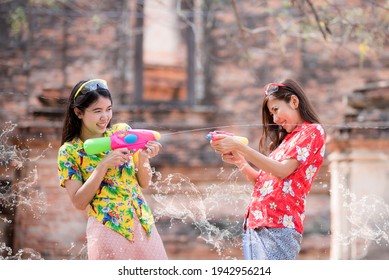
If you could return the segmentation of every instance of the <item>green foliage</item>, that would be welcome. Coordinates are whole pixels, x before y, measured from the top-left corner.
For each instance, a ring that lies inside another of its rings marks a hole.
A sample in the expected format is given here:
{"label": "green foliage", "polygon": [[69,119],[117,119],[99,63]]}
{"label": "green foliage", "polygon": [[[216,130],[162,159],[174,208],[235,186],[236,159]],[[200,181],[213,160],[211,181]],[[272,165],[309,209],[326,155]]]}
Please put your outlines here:
{"label": "green foliage", "polygon": [[14,10],[9,13],[9,19],[11,27],[11,36],[16,37],[26,32],[27,32],[28,28],[27,16],[26,15],[25,9],[19,6]]}
{"label": "green foliage", "polygon": [[[62,1],[54,0],[29,0],[23,5],[25,6],[19,5],[17,7],[10,10],[7,20],[11,28],[10,33],[11,37],[20,37],[27,33],[29,27],[27,15],[27,7],[35,9],[43,8],[43,7],[47,8],[54,9],[61,5],[65,4],[69,0],[60,0]],[[11,0],[8,3],[17,2]]]}

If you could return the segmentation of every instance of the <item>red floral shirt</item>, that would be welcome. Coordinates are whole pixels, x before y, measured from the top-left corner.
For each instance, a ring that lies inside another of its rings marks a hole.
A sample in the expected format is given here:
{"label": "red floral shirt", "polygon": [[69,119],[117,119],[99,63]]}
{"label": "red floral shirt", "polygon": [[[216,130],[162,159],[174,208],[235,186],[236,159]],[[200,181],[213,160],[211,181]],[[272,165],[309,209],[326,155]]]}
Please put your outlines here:
{"label": "red floral shirt", "polygon": [[300,163],[299,167],[291,174],[282,180],[260,170],[252,195],[246,216],[246,228],[253,229],[264,226],[274,228],[292,228],[302,234],[306,198],[311,188],[312,183],[318,172],[324,158],[325,144],[325,133],[321,125],[304,122],[285,137],[283,141],[268,157],[281,162],[287,159],[297,159]]}

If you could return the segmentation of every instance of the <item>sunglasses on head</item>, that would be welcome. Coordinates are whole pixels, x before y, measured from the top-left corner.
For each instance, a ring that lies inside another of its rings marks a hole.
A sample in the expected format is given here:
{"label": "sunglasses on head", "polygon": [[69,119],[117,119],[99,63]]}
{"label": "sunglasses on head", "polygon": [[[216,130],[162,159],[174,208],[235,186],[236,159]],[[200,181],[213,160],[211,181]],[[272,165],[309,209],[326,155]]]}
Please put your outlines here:
{"label": "sunglasses on head", "polygon": [[284,87],[285,85],[281,83],[270,83],[264,86],[264,96],[268,96],[278,91],[279,89],[279,87]]}
{"label": "sunglasses on head", "polygon": [[105,80],[99,79],[92,79],[82,84],[77,91],[74,96],[74,100],[75,100],[79,93],[85,94],[91,91],[93,91],[99,89],[104,89],[108,90],[107,82]]}

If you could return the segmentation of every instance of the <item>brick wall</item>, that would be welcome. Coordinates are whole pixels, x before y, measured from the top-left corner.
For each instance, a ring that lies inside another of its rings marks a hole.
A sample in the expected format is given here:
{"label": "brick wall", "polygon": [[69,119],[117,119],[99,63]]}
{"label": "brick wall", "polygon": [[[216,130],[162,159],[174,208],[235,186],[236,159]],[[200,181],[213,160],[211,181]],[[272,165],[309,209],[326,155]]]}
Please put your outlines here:
{"label": "brick wall", "polygon": [[[276,50],[271,52],[254,52],[250,58],[244,57],[244,49],[257,48],[271,49],[273,36],[240,38],[230,5],[209,4],[211,19],[207,19],[201,51],[204,57],[205,93],[204,103],[198,106],[181,108],[137,106],[134,102],[134,30],[128,29],[127,37],[123,39],[122,25],[124,20],[120,13],[123,9],[133,16],[134,5],[124,5],[127,1],[101,2],[101,6],[89,7],[88,1],[78,1],[87,13],[70,7],[44,10],[39,8],[31,10],[33,23],[27,35],[10,41],[8,45],[3,44],[0,50],[1,68],[0,85],[0,121],[9,120],[19,125],[17,133],[5,141],[11,146],[21,146],[30,148],[19,175],[20,181],[35,169],[37,173],[36,181],[29,187],[28,192],[43,194],[40,198],[46,208],[42,211],[23,205],[18,206],[13,222],[15,227],[13,246],[15,250],[29,248],[38,251],[44,259],[85,258],[84,236],[85,213],[75,210],[70,203],[65,190],[58,187],[56,159],[60,138],[64,103],[73,85],[83,78],[100,77],[107,79],[114,97],[115,121],[126,122],[135,128],[147,128],[159,130],[162,134],[163,151],[152,163],[164,179],[170,174],[184,174],[206,195],[209,188],[222,185],[229,186],[231,167],[222,163],[210,148],[204,136],[213,127],[222,127],[226,130],[247,136],[252,147],[257,147],[261,124],[260,111],[263,84],[289,76],[301,81],[323,121],[325,127],[330,134],[334,124],[339,124],[346,109],[341,99],[370,79],[381,80],[389,75],[388,61],[370,61],[362,68],[358,65],[359,57],[343,49],[331,50],[320,42],[304,42],[300,44],[292,40],[284,53]],[[324,164],[307,204],[306,233],[301,258],[328,258],[330,226],[329,203],[329,182],[330,176]],[[202,239],[201,230],[192,223],[173,222],[169,217],[161,217],[157,223],[171,259],[219,258],[234,257],[241,258],[242,254],[238,247],[229,248],[220,255],[213,245]],[[209,208],[210,221],[223,228],[237,223],[226,222],[223,205]],[[158,207],[152,196],[153,189],[146,192],[149,203]],[[228,210],[232,212],[243,211],[246,206],[242,204]],[[252,18],[258,26],[266,18]],[[233,215],[233,219],[239,224],[242,216]],[[243,178],[237,178],[238,184],[244,184]],[[174,133],[187,130],[195,130],[187,133]],[[241,41],[247,45],[240,46]]]}

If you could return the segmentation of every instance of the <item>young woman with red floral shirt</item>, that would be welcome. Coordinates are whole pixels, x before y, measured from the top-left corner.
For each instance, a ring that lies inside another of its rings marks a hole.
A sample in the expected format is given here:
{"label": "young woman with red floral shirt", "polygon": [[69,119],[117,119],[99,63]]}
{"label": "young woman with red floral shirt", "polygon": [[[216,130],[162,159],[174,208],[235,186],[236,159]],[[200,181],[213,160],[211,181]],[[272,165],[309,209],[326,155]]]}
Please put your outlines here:
{"label": "young woman with red floral shirt", "polygon": [[303,90],[296,81],[289,79],[279,83],[271,83],[265,86],[262,113],[263,129],[258,152],[230,136],[220,135],[218,141],[211,141],[211,145],[215,151],[221,155],[224,162],[235,164],[246,177],[255,185],[245,217],[243,239],[244,259],[297,259],[301,247],[306,198],[324,158],[325,144],[325,133],[313,108]]}

